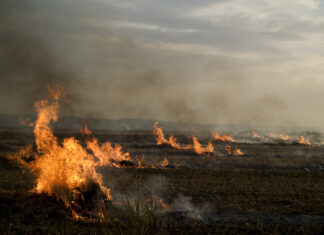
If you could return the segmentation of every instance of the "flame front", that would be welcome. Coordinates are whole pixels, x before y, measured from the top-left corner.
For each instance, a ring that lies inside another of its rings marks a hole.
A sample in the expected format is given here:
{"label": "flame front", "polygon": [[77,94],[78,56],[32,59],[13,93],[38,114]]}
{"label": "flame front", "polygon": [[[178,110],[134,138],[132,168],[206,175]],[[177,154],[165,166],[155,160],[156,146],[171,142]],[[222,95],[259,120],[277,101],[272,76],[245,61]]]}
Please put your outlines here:
{"label": "flame front", "polygon": [[192,149],[198,154],[209,153],[214,152],[214,148],[211,142],[212,141],[209,141],[207,147],[202,147],[200,143],[197,138],[197,137],[194,136],[193,139],[193,145],[190,144],[182,146],[179,143],[178,144],[176,139],[172,134],[169,138],[169,140],[166,139],[162,129],[163,128],[158,126],[158,122],[155,122],[154,127],[153,125],[154,131],[155,136],[156,134],[157,141],[157,145],[168,144],[177,149],[189,150]]}
{"label": "flame front", "polygon": [[213,130],[212,134],[215,140],[216,140],[224,142],[235,142],[235,140],[230,136],[226,134],[221,135],[217,132],[214,132]]}

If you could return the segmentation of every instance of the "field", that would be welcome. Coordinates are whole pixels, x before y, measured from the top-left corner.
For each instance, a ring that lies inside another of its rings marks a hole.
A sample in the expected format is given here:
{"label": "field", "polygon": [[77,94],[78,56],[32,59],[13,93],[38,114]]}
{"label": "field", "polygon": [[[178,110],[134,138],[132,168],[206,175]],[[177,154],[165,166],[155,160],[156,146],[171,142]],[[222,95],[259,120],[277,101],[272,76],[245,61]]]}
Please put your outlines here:
{"label": "field", "polygon": [[[232,143],[212,141],[216,153],[198,155],[193,150],[179,150],[165,144],[157,145],[155,135],[151,132],[118,132],[98,131],[94,133],[100,143],[107,141],[121,144],[124,150],[129,152],[133,160],[144,158],[140,168],[130,164],[120,168],[102,167],[98,170],[102,173],[104,185],[110,188],[114,203],[107,204],[105,214],[99,218],[83,219],[76,219],[58,196],[54,195],[40,194],[31,191],[35,186],[36,176],[13,160],[8,160],[8,154],[14,154],[21,148],[35,141],[32,131],[0,131],[0,195],[1,231],[6,234],[16,233],[33,234],[37,233],[110,234],[167,234],[171,233],[220,234],[252,233],[279,234],[283,233],[304,234],[321,234],[324,230],[324,148],[320,145],[309,146],[292,142],[257,140],[249,139]],[[61,140],[66,137],[74,136],[84,145],[88,137],[72,131],[56,131],[55,135]],[[176,133],[177,140],[184,144],[191,142],[191,133]],[[245,155],[235,156],[224,151],[226,146],[241,149]],[[199,133],[197,137],[204,146],[211,138],[210,133]],[[164,157],[168,158],[168,163],[163,162]]]}

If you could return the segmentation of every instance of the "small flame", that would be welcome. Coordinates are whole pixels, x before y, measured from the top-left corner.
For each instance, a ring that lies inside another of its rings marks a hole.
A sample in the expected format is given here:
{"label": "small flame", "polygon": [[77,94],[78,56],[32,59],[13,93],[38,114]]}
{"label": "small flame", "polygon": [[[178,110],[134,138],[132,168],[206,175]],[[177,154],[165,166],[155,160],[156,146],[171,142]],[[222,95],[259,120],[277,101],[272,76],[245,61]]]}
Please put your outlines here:
{"label": "small flame", "polygon": [[88,124],[89,123],[85,122],[84,127],[83,129],[80,129],[80,133],[84,135],[91,135],[92,133],[88,128]]}
{"label": "small flame", "polygon": [[193,149],[197,154],[210,153],[214,151],[214,148],[211,142],[212,141],[209,141],[207,147],[203,148],[198,140],[194,135],[193,140],[193,145],[187,144],[189,145],[181,146],[179,143],[178,144],[176,139],[172,134],[169,138],[169,140],[166,139],[163,132],[162,127],[159,127],[157,122],[156,121],[153,127],[154,129],[154,134],[156,135],[157,139],[157,145],[168,144],[177,149],[179,149],[188,150]]}
{"label": "small flame", "polygon": [[238,148],[235,148],[233,152],[232,149],[232,147],[228,145],[226,147],[225,145],[225,150],[229,156],[230,155],[241,156],[245,154]]}
{"label": "small flame", "polygon": [[289,135],[280,134],[279,136],[281,140],[286,141],[290,139]]}
{"label": "small flame", "polygon": [[233,154],[233,155],[240,156],[244,155],[244,154],[239,148],[235,148]]}
{"label": "small flame", "polygon": [[232,155],[232,150],[231,146],[227,145],[226,147],[225,145],[225,151],[228,153],[226,154]]}
{"label": "small flame", "polygon": [[300,136],[299,140],[299,144],[304,144],[305,145],[312,146],[311,142],[309,140],[305,140],[307,139],[303,136]]}
{"label": "small flame", "polygon": [[224,142],[235,142],[235,140],[230,136],[226,134],[221,135],[217,132],[212,132],[212,134],[215,140],[221,141]]}
{"label": "small flame", "polygon": [[265,137],[261,136],[257,133],[253,131],[252,130],[252,134],[253,138],[260,138],[258,139],[263,138]]}
{"label": "small flame", "polygon": [[164,158],[161,162],[161,166],[164,167],[168,166],[169,164],[169,162],[167,158],[165,156]]}
{"label": "small flame", "polygon": [[158,201],[163,209],[168,209],[169,208],[168,204],[167,204],[161,199],[159,200]]}
{"label": "small flame", "polygon": [[208,141],[207,147],[202,147],[200,143],[197,138],[198,137],[193,136],[193,147],[195,151],[197,154],[210,153],[214,152],[214,148],[210,140],[209,143]]}

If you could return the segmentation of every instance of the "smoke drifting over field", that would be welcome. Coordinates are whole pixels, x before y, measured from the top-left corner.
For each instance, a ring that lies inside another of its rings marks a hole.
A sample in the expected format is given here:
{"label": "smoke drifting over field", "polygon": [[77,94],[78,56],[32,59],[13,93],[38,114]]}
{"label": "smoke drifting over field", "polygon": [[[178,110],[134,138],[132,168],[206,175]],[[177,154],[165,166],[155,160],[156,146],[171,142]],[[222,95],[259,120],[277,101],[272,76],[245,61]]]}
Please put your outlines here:
{"label": "smoke drifting over field", "polygon": [[[139,118],[183,122],[215,123],[259,124],[287,126],[292,125],[321,127],[324,114],[320,101],[324,98],[322,92],[324,84],[320,80],[323,54],[318,54],[310,44],[320,46],[316,39],[323,28],[323,19],[316,14],[323,10],[317,3],[305,5],[302,0],[292,4],[287,13],[283,5],[267,3],[263,9],[259,4],[249,5],[241,20],[241,11],[245,11],[234,1],[213,3],[209,1],[201,2],[198,7],[194,2],[177,1],[177,3],[161,2],[98,0],[94,1],[4,0],[0,4],[0,96],[0,113],[20,114],[33,112],[32,108],[35,101],[44,96],[46,86],[59,82],[65,87],[71,103],[63,108],[61,115],[72,115],[96,118]],[[216,16],[211,16],[207,9],[211,4]],[[237,19],[242,23],[242,28],[233,27]],[[282,18],[274,14],[277,9],[281,9]],[[260,12],[266,15],[260,18],[252,12]],[[253,17],[258,18],[255,25],[249,24],[256,21]],[[308,16],[306,20],[298,15]]]}

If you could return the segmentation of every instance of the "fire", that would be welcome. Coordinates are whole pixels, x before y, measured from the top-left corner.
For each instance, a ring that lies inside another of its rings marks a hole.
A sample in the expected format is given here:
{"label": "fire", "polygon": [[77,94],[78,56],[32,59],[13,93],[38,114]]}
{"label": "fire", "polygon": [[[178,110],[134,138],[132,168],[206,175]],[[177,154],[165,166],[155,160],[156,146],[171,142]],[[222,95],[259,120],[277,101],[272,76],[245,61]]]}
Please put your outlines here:
{"label": "fire", "polygon": [[202,147],[200,143],[197,138],[198,137],[193,136],[193,146],[194,150],[197,154],[210,153],[214,152],[214,148],[210,140],[209,143],[208,141],[207,147]]}
{"label": "fire", "polygon": [[299,144],[304,144],[305,145],[312,146],[311,142],[308,140],[306,140],[304,136],[300,136],[299,139]]}
{"label": "fire", "polygon": [[226,134],[221,135],[217,132],[214,132],[213,130],[212,134],[215,140],[216,140],[224,142],[235,142],[235,140],[230,136]]}
{"label": "fire", "polygon": [[163,209],[168,209],[169,207],[167,203],[166,203],[161,199],[159,200],[158,201]]}
{"label": "fire", "polygon": [[80,133],[84,135],[91,135],[92,133],[88,128],[88,124],[89,123],[85,122],[84,127],[83,129],[80,129]]}
{"label": "fire", "polygon": [[175,148],[179,149],[183,149],[183,147],[181,147],[179,143],[178,144],[176,139],[172,134],[169,138],[169,140],[166,139],[163,132],[162,127],[159,127],[158,124],[160,123],[156,122],[155,123],[153,127],[154,127],[154,134],[156,135],[157,139],[157,145],[168,144]]}
{"label": "fire", "polygon": [[286,141],[290,139],[291,138],[287,135],[281,134],[279,136],[281,140]]}
{"label": "fire", "polygon": [[237,156],[241,156],[245,154],[238,148],[235,148],[233,154]]}
{"label": "fire", "polygon": [[156,167],[149,161],[145,160],[144,156],[142,156],[139,158],[137,157],[135,158],[137,162],[137,167],[135,168],[141,169],[146,168],[150,168],[154,169]]}
{"label": "fire", "polygon": [[252,134],[253,138],[263,138],[265,137],[261,136],[257,133],[253,131],[252,130]]}
{"label": "fire", "polygon": [[[38,116],[34,126],[34,132],[37,151],[33,153],[35,160],[25,164],[37,175],[37,179],[36,186],[34,190],[39,193],[44,192],[50,194],[57,194],[63,199],[68,206],[73,204],[78,198],[82,197],[80,190],[85,189],[92,183],[96,184],[101,191],[105,200],[111,200],[110,188],[103,186],[102,175],[96,172],[96,167],[103,166],[120,167],[117,162],[124,161],[130,161],[131,159],[128,152],[123,152],[121,146],[117,144],[113,147],[109,141],[100,146],[97,139],[93,137],[92,139],[87,140],[87,147],[92,153],[88,152],[74,137],[66,138],[60,143],[50,127],[49,124],[58,120],[59,103],[59,99],[64,97],[65,94],[63,89],[59,87],[55,90],[48,88],[49,93],[51,98],[36,102],[35,106],[38,112]],[[21,155],[26,156],[31,155],[32,147],[28,146],[20,151]],[[85,125],[85,130],[91,133]]]}
{"label": "fire", "polygon": [[154,134],[156,135],[157,139],[157,145],[168,144],[177,149],[179,149],[188,150],[193,149],[197,154],[210,153],[214,151],[214,148],[211,142],[212,141],[209,141],[207,147],[202,147],[200,143],[196,137],[194,135],[193,140],[193,145],[187,144],[189,145],[181,146],[179,143],[178,144],[176,139],[172,134],[169,138],[169,140],[166,139],[163,132],[162,127],[159,127],[157,122],[156,121],[153,127],[154,129]]}
{"label": "fire", "polygon": [[225,148],[225,150],[227,153],[227,154],[231,155],[232,154],[232,150],[231,146],[227,145]]}
{"label": "fire", "polygon": [[168,166],[169,164],[169,162],[167,158],[165,156],[164,158],[161,162],[161,166],[164,167]]}
{"label": "fire", "polygon": [[225,151],[228,152],[226,153],[230,155],[241,156],[245,154],[238,148],[235,148],[233,152],[232,149],[232,147],[228,145],[225,147]]}

